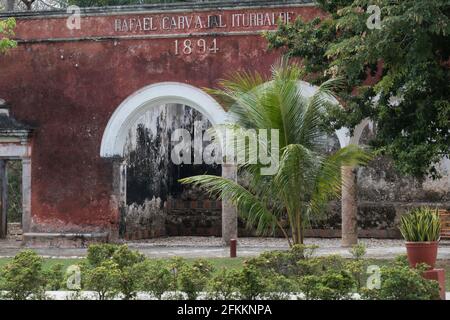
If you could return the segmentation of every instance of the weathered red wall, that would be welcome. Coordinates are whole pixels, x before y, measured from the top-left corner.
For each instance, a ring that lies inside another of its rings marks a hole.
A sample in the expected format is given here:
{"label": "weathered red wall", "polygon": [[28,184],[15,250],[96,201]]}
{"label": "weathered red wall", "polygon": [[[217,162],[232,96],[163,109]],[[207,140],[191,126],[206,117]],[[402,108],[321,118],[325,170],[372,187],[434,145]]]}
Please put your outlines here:
{"label": "weathered red wall", "polygon": [[[203,55],[197,54],[174,56],[173,51],[173,39],[112,39],[48,42],[45,38],[82,38],[96,36],[122,36],[126,33],[114,33],[112,26],[116,17],[121,17],[120,12],[115,16],[99,15],[82,18],[82,30],[69,31],[65,26],[66,18],[50,17],[18,18],[16,33],[17,39],[28,39],[6,55],[0,57],[0,97],[5,99],[12,105],[12,114],[19,120],[35,126],[32,161],[32,221],[33,231],[44,232],[66,231],[77,232],[99,231],[111,228],[117,230],[118,212],[112,197],[112,166],[110,160],[100,158],[100,145],[104,129],[112,113],[125,98],[144,86],[165,81],[185,82],[200,88],[213,86],[230,72],[245,69],[267,73],[279,54],[266,51],[267,43],[258,35],[216,36],[221,50],[216,54]],[[284,9],[310,19],[320,14],[316,7],[300,6]],[[138,12],[135,16],[152,14]],[[204,36],[206,40],[214,36]],[[275,11],[284,11],[281,7]]]}

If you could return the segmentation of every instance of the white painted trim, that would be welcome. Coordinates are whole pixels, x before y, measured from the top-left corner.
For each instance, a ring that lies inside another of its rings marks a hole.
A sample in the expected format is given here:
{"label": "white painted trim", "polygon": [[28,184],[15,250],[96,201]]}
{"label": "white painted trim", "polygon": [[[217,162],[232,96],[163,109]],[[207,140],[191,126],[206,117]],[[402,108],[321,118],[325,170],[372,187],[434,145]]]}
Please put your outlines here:
{"label": "white painted trim", "polygon": [[340,142],[341,146],[341,148],[345,147],[351,144],[359,145],[360,141],[360,140],[365,129],[368,125],[370,129],[373,124],[372,122],[369,118],[365,118],[355,127],[353,131],[353,135],[350,135],[350,131],[348,128],[344,127],[338,130],[336,130],[336,133]]}
{"label": "white painted trim", "polygon": [[32,220],[31,207],[32,181],[32,162],[31,158],[23,158],[22,161],[22,228],[24,233],[29,232],[31,228]]}
{"label": "white painted trim", "polygon": [[209,95],[200,89],[187,84],[175,82],[164,82],[152,85],[143,88],[134,93],[122,102],[112,115],[106,127],[101,143],[100,156],[105,157],[122,156],[129,129],[143,113],[153,107],[166,104],[183,104],[192,107],[206,116],[213,126],[223,124],[227,122],[228,118],[227,114],[221,106]]}
{"label": "white painted trim", "polygon": [[29,145],[20,145],[22,144],[4,142],[0,142],[0,158],[8,159],[12,158],[15,159],[19,159],[30,156],[30,149]]}

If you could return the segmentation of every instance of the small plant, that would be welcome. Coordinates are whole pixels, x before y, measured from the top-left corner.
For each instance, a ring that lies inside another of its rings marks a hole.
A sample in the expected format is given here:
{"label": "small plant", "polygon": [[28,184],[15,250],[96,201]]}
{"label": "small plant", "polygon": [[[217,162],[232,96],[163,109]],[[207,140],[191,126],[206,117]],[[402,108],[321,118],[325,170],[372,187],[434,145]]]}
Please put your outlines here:
{"label": "small plant", "polygon": [[440,237],[440,227],[441,229],[440,221],[437,209],[435,210],[425,207],[419,208],[413,210],[408,214],[401,217],[400,231],[405,240],[411,242],[432,242],[439,241]]}
{"label": "small plant", "polygon": [[181,269],[185,267],[187,263],[186,262],[183,258],[179,257],[175,257],[171,259],[170,260],[168,264],[169,271],[171,272],[172,277],[171,286],[171,290],[176,291],[178,290],[178,280]]}
{"label": "small plant", "polygon": [[269,271],[278,273],[287,276],[297,275],[299,272],[297,261],[302,261],[306,263],[311,260],[315,250],[317,249],[317,246],[298,245],[294,245],[289,251],[270,251],[262,253],[260,256],[250,259],[245,263],[248,265],[252,265],[264,272]]}
{"label": "small plant", "polygon": [[118,270],[120,274],[118,281],[118,287],[119,291],[123,294],[123,299],[127,300],[135,298],[139,289],[143,276],[142,269],[139,265],[139,263],[143,262],[145,259],[144,255],[135,250],[130,250],[127,245],[123,245],[118,247],[112,256],[112,261],[116,263]]}
{"label": "small plant", "polygon": [[366,254],[366,246],[365,244],[360,242],[360,243],[357,244],[353,246],[352,247],[350,250],[351,256],[352,254],[353,259],[358,260],[362,259]]}
{"label": "small plant", "polygon": [[142,276],[142,280],[140,283],[140,289],[144,292],[150,293],[150,294],[161,301],[163,294],[173,288],[173,275],[167,264],[157,260],[157,261],[146,260],[136,265],[136,269],[141,271]]}
{"label": "small plant", "polygon": [[301,276],[314,275],[320,275],[330,270],[339,271],[345,269],[346,263],[345,259],[338,255],[330,255],[328,256],[316,257],[308,259],[299,260],[297,263],[297,275],[301,277]]}
{"label": "small plant", "polygon": [[144,255],[139,252],[136,250],[130,250],[128,246],[126,245],[122,245],[117,247],[116,247],[111,256],[111,259],[118,265],[119,269],[123,269],[143,261],[145,259]]}
{"label": "small plant", "polygon": [[45,274],[42,268],[43,259],[37,255],[34,251],[28,250],[24,250],[17,254],[10,263],[7,264],[3,269],[1,273],[1,289],[6,291],[4,297],[8,299],[18,300],[33,299],[40,299],[45,297],[45,284],[46,286]]}
{"label": "small plant", "polygon": [[199,293],[205,288],[208,281],[211,276],[213,269],[211,265],[207,261],[203,260],[197,260],[192,264],[184,264],[178,271],[178,286],[181,291],[187,294],[188,299],[193,300],[197,298]]}
{"label": "small plant", "polygon": [[250,300],[254,300],[259,298],[267,292],[266,282],[266,278],[264,274],[258,269],[252,265],[244,265],[243,269],[239,273],[237,279],[237,287],[240,294],[240,299]]}
{"label": "small plant", "polygon": [[369,290],[370,289],[363,288],[362,293],[363,298],[375,300],[435,300],[439,299],[439,286],[436,281],[424,279],[421,274],[427,269],[423,266],[419,266],[418,268],[411,268],[403,262],[396,261],[390,265],[381,267],[381,288]]}
{"label": "small plant", "polygon": [[232,269],[221,269],[218,273],[211,278],[207,285],[208,291],[208,298],[212,299],[223,300],[234,300],[239,298],[238,287],[238,283],[239,271]]}
{"label": "small plant", "polygon": [[345,264],[345,268],[353,277],[356,283],[357,290],[361,289],[363,282],[365,278],[365,273],[367,266],[367,262],[364,258],[366,251],[366,247],[363,243],[359,243],[350,248],[350,252],[352,255],[352,259]]}
{"label": "small plant", "polygon": [[339,271],[329,270],[320,275],[310,275],[303,277],[299,280],[299,285],[301,290],[305,296],[306,299],[319,300],[339,300],[348,298],[355,286],[355,282],[352,276],[347,272],[343,270]]}
{"label": "small plant", "polygon": [[92,244],[88,247],[87,256],[87,260],[89,265],[94,267],[99,266],[102,262],[106,260],[111,259],[116,250],[117,250],[118,246],[113,244],[101,243],[103,244]]}
{"label": "small plant", "polygon": [[54,265],[48,270],[44,272],[47,281],[46,288],[47,290],[56,291],[61,289],[65,287],[65,280],[64,282],[65,277],[64,270],[63,271],[64,266],[59,263]]}
{"label": "small plant", "polygon": [[95,291],[98,295],[99,300],[102,300],[114,298],[117,294],[119,290],[119,286],[120,272],[118,267],[116,263],[110,260],[106,260],[101,263],[97,267],[90,268],[85,272],[86,276],[85,285],[86,289]]}

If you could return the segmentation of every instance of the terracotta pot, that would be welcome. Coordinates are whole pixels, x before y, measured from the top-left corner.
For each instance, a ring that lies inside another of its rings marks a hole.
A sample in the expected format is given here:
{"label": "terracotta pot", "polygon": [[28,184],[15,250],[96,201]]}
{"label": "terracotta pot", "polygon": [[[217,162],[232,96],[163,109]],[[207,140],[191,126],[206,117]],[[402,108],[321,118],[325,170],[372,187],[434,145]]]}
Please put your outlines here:
{"label": "terracotta pot", "polygon": [[433,242],[406,242],[407,255],[409,263],[411,267],[415,267],[416,265],[421,263],[425,263],[431,267],[428,269],[434,269],[436,262],[437,258],[438,246],[438,241]]}

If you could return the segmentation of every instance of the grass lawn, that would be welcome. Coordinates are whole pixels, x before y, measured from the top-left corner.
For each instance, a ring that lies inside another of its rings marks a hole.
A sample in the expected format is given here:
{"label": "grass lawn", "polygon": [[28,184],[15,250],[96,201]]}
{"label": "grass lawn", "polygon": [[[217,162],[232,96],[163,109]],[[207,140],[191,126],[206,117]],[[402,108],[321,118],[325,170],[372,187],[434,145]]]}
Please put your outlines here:
{"label": "grass lawn", "polygon": [[[240,257],[236,258],[210,258],[204,259],[211,263],[215,268],[216,270],[220,270],[221,268],[232,269],[236,269],[241,267],[246,258]],[[60,263],[66,268],[71,265],[76,264],[84,260],[82,259],[65,259],[44,259],[44,269],[49,269],[52,265]],[[446,272],[446,291],[450,291],[450,260],[440,260],[437,264],[437,268],[444,268]],[[371,258],[370,263],[375,264],[383,265],[387,264],[390,260],[382,259],[384,260],[379,259],[375,260]],[[11,258],[0,258],[0,268],[1,268],[10,261],[13,259]],[[186,259],[189,261],[194,261],[194,259]]]}
{"label": "grass lawn", "polygon": [[[221,268],[232,269],[236,269],[241,267],[246,258],[239,257],[234,259],[228,258],[212,258],[204,259],[211,263],[215,268],[215,269],[220,270]],[[53,265],[58,264],[62,264],[66,268],[71,265],[79,263],[85,259],[72,259],[56,258],[51,259],[44,259],[44,263],[43,265],[44,269],[50,269]],[[0,269],[5,265],[13,259],[11,258],[0,258]],[[185,259],[188,261],[193,261],[196,259]]]}

